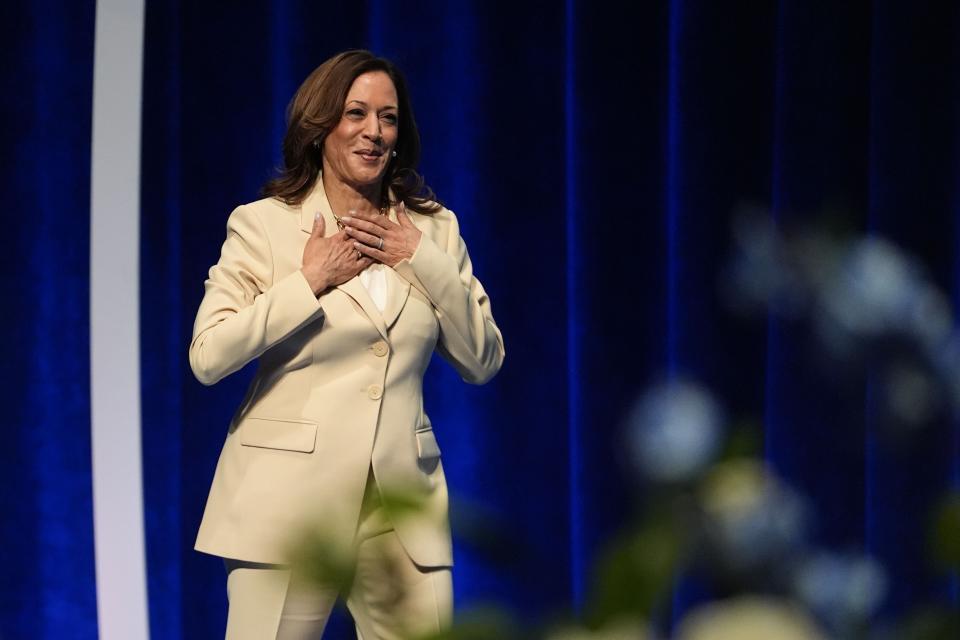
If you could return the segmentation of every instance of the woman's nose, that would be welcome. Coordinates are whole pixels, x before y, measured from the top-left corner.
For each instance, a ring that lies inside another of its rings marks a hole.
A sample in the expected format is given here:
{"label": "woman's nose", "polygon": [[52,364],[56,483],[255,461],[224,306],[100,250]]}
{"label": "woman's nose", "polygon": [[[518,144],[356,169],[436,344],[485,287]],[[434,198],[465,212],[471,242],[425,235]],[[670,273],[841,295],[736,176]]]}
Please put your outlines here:
{"label": "woman's nose", "polygon": [[378,142],[382,139],[382,136],[379,118],[375,114],[371,114],[373,117],[368,117],[365,126],[365,135],[372,140]]}

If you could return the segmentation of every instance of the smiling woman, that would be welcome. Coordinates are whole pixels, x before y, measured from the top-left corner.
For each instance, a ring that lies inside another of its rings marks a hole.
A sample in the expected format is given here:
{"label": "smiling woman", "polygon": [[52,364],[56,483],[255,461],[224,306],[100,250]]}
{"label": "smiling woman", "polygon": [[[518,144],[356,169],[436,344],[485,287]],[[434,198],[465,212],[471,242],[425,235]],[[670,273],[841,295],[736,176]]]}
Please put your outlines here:
{"label": "smiling woman", "polygon": [[[439,204],[415,170],[421,147],[405,83],[394,65],[365,51],[347,51],[323,63],[303,83],[290,105],[281,174],[264,188],[266,198],[237,208],[230,217],[219,262],[210,269],[190,348],[190,363],[198,380],[210,385],[258,358],[260,368],[229,429],[209,495],[195,548],[225,558],[229,603],[227,639],[319,637],[337,596],[344,596],[363,640],[406,637],[445,630],[452,615],[451,549],[445,477],[433,425],[423,409],[422,378],[434,349],[447,359],[467,383],[483,384],[499,370],[505,352],[484,288],[476,278],[454,214]],[[288,553],[294,538],[307,529],[318,531],[330,550],[348,549],[350,580],[310,581]],[[400,495],[418,508],[397,515],[386,498]]]}
{"label": "smiling woman", "polygon": [[376,71],[362,74],[354,82],[347,96],[344,117],[338,125],[327,137],[323,146],[323,160],[330,184],[338,182],[358,191],[379,187],[379,180],[385,170],[388,160],[395,156],[394,148],[397,141],[397,97],[393,82],[385,72]]}
{"label": "smiling woman", "polygon": [[381,136],[388,127],[393,135],[391,149],[384,149],[382,142],[374,148],[372,139],[356,139],[357,145],[350,151],[375,150],[386,151],[376,183],[388,185],[397,198],[417,213],[433,213],[441,207],[416,170],[420,157],[420,139],[404,77],[390,61],[363,51],[348,51],[333,57],[315,69],[305,80],[288,107],[288,127],[283,144],[284,166],[278,176],[264,187],[263,195],[277,198],[291,205],[300,204],[306,197],[318,172],[331,157],[323,147],[328,138],[339,148],[353,132],[359,137],[363,132],[350,127],[348,123],[362,124],[369,120],[379,120]]}

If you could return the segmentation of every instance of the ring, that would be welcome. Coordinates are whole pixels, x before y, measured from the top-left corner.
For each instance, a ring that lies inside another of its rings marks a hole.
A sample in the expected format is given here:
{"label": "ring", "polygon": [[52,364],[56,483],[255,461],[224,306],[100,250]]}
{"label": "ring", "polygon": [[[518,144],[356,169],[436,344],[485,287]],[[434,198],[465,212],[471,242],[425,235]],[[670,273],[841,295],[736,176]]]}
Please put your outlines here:
{"label": "ring", "polygon": [[358,250],[356,250],[357,258],[358,260],[362,259],[362,253]]}
{"label": "ring", "polygon": [[379,241],[378,250],[382,250],[383,246],[383,238],[381,237],[379,237]]}

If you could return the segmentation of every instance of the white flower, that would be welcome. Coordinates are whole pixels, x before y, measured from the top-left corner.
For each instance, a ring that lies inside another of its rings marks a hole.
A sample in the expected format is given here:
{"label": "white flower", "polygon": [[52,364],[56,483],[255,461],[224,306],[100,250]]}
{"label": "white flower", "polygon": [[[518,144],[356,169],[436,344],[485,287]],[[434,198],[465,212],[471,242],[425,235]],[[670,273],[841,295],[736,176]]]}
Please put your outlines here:
{"label": "white flower", "polygon": [[807,529],[808,509],[803,499],[756,460],[745,459],[725,462],[712,471],[702,489],[702,504],[706,518],[706,532],[713,548],[720,552],[722,564],[735,569],[753,569],[766,562],[780,560],[789,555],[802,541]]}
{"label": "white flower", "polygon": [[675,637],[679,640],[821,640],[825,638],[812,619],[798,607],[788,601],[756,596],[747,596],[728,601],[713,603],[695,609],[681,621]]}
{"label": "white flower", "polygon": [[822,552],[808,558],[800,564],[794,579],[794,587],[797,594],[812,610],[830,622],[839,626],[854,624],[867,618],[878,609],[887,593],[887,578],[882,566],[873,558],[860,554],[842,554]]}
{"label": "white flower", "polygon": [[896,333],[913,338],[920,349],[936,350],[949,338],[953,322],[949,300],[925,278],[921,266],[889,242],[880,238],[869,237],[859,241],[849,249],[839,268],[824,286],[821,297],[822,307],[818,323],[823,336],[835,344],[840,340],[873,338],[887,333]]}
{"label": "white flower", "polygon": [[689,480],[711,462],[720,445],[722,412],[719,405],[704,388],[688,382],[673,382],[654,387],[642,395],[628,417],[628,439],[633,461],[647,477],[659,482],[673,482]]}

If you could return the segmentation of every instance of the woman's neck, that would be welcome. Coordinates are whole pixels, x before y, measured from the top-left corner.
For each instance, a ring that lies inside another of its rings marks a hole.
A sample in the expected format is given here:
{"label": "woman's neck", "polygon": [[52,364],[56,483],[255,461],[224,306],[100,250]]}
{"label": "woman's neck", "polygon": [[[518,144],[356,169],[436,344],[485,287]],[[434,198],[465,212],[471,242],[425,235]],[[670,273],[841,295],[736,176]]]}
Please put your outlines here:
{"label": "woman's neck", "polygon": [[348,210],[366,213],[376,213],[380,211],[381,195],[381,190],[379,185],[358,188],[342,181],[332,176],[331,172],[325,171],[322,176],[324,191],[331,208],[334,213],[339,216],[347,215]]}

